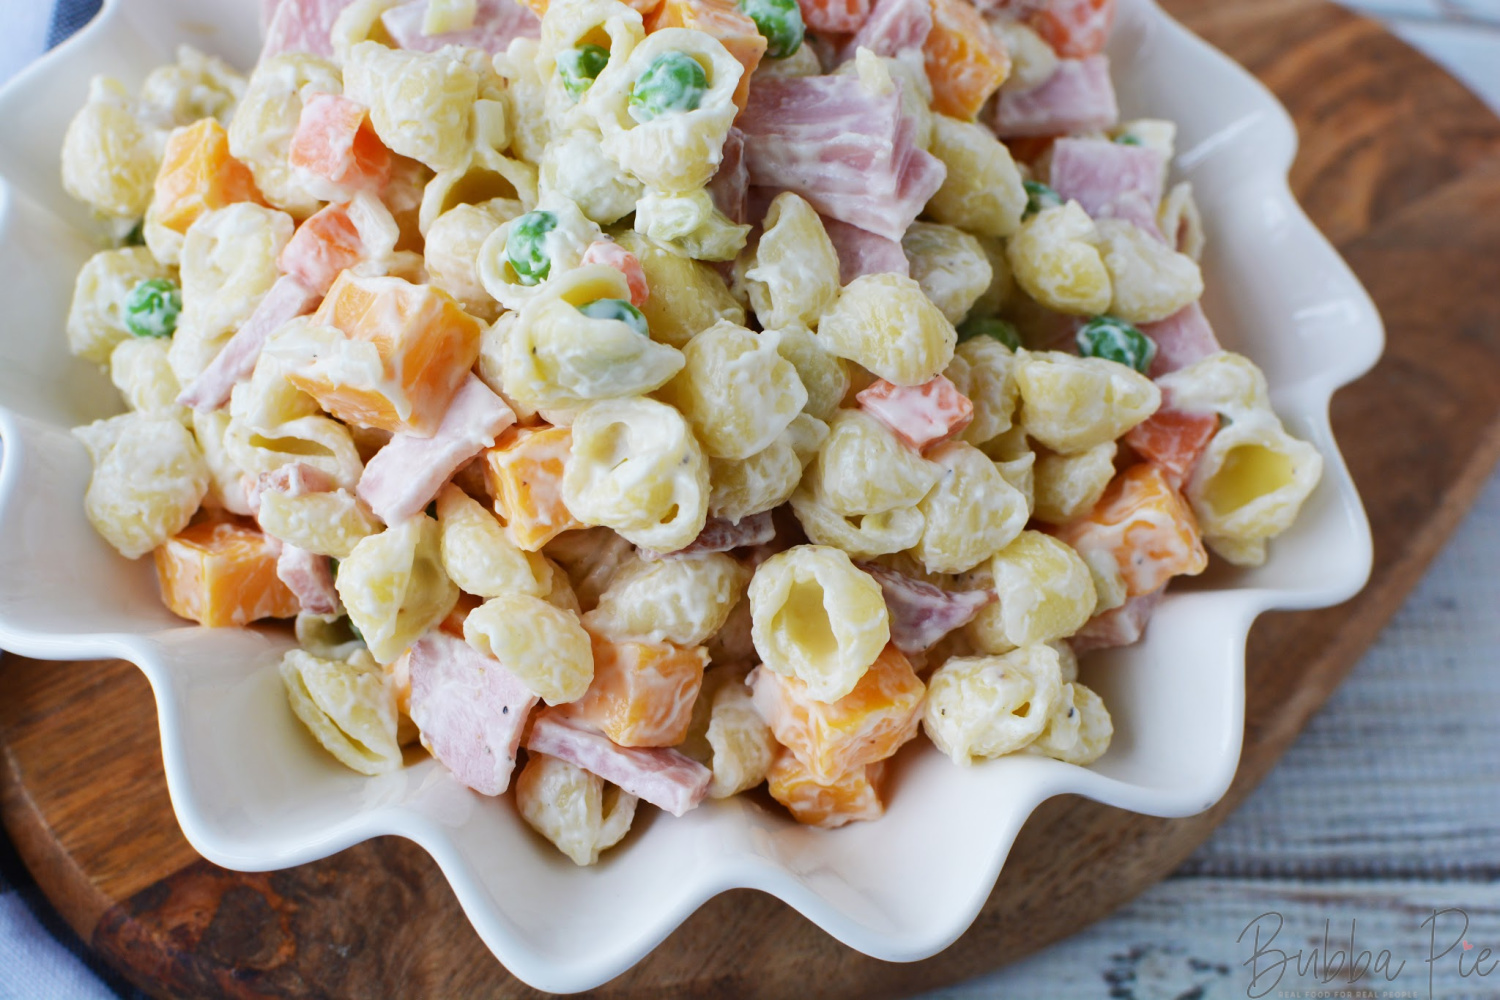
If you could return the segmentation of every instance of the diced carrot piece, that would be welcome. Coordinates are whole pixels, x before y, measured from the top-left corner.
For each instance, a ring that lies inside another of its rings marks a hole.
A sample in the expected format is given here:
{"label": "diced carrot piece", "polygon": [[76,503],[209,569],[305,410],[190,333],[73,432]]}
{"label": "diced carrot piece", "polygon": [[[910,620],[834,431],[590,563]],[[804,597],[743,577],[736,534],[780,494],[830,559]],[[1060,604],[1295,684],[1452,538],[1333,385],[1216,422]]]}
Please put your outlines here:
{"label": "diced carrot piece", "polygon": [[1151,593],[1163,587],[1172,576],[1201,574],[1208,562],[1195,516],[1185,501],[1155,465],[1140,462],[1116,476],[1095,508],[1085,517],[1059,528],[1055,535],[1081,552],[1104,551],[1114,556],[1130,598]]}
{"label": "diced carrot piece", "polygon": [[1142,458],[1161,469],[1168,481],[1176,488],[1180,488],[1218,428],[1218,416],[1213,413],[1193,413],[1164,407],[1129,432],[1123,440]]}
{"label": "diced carrot piece", "polygon": [[1115,10],[1115,0],[1050,0],[1045,8],[1031,18],[1031,25],[1060,57],[1068,59],[1083,59],[1102,52],[1113,25]]}
{"label": "diced carrot piece", "polygon": [[495,510],[506,523],[511,539],[524,551],[537,551],[563,531],[586,527],[571,514],[562,499],[562,478],[565,464],[571,453],[571,431],[567,428],[543,427],[539,428],[511,428],[484,454],[487,464],[486,476],[490,494],[495,498]]}
{"label": "diced carrot piece", "polygon": [[836,828],[853,821],[879,819],[885,807],[879,790],[887,764],[881,761],[854,768],[829,781],[822,781],[805,767],[792,752],[782,752],[768,771],[768,790],[771,796],[787,808],[798,823],[826,829]]}
{"label": "diced carrot piece", "polygon": [[849,694],[831,703],[813,700],[803,682],[760,668],[752,675],[755,707],[770,726],[777,741],[788,748],[818,781],[828,782],[853,769],[889,757],[916,734],[925,688],[906,657],[893,646],[887,646]]}
{"label": "diced carrot piece", "polygon": [[734,102],[742,112],[746,105],[751,77],[762,58],[768,44],[752,19],[727,0],[663,0],[650,19],[647,28],[652,31],[667,27],[682,27],[702,31],[719,40],[745,69],[734,95]]}
{"label": "diced carrot piece", "polygon": [[627,279],[631,304],[639,309],[645,305],[649,298],[649,285],[640,261],[635,255],[610,239],[600,239],[590,245],[581,259],[581,264],[601,263],[618,271]]}
{"label": "diced carrot piece", "polygon": [[328,292],[340,272],[355,265],[362,257],[363,245],[359,232],[344,205],[330,204],[311,216],[298,227],[278,258],[277,265],[280,270],[297,278],[305,285],[322,295]]}
{"label": "diced carrot piece", "polygon": [[856,32],[869,17],[873,5],[872,0],[798,0],[805,26],[810,31],[834,34],[846,34]]}
{"label": "diced carrot piece", "polygon": [[391,154],[379,138],[370,122],[367,107],[343,96],[320,93],[310,96],[304,104],[289,150],[288,161],[292,167],[303,169],[343,189],[347,197],[362,190],[377,194],[388,183],[391,173]]}
{"label": "diced carrot piece", "polygon": [[1008,51],[973,5],[967,0],[932,0],[933,25],[923,48],[927,73],[933,89],[933,110],[964,120],[972,119],[1010,74],[1010,59]]}
{"label": "diced carrot piece", "polygon": [[163,544],[155,551],[155,561],[165,605],[175,614],[210,627],[242,626],[261,619],[295,617],[301,607],[296,597],[275,573],[280,545],[256,528],[230,520],[197,522]]}
{"label": "diced carrot piece", "polygon": [[856,394],[860,408],[887,426],[907,445],[919,451],[957,435],[973,421],[973,403],[945,376],[940,375],[920,386],[897,386],[881,378]]}
{"label": "diced carrot piece", "polygon": [[156,222],[165,227],[183,234],[201,214],[238,202],[248,201],[264,204],[250,169],[230,155],[227,132],[215,119],[205,118],[190,126],[174,131],[167,140],[161,167],[155,180],[153,209]]}
{"label": "diced carrot piece", "polygon": [[433,434],[458,388],[467,377],[479,354],[481,323],[466,314],[451,296],[431,285],[416,285],[396,277],[362,277],[344,270],[313,317],[313,324],[334,327],[351,340],[373,344],[383,365],[379,375],[355,366],[342,370],[326,365],[293,366],[287,371],[287,379],[314,397],[325,410],[347,423],[422,436]]}
{"label": "diced carrot piece", "polygon": [[686,649],[667,643],[613,642],[593,636],[594,679],[581,699],[561,708],[571,718],[601,732],[618,745],[628,747],[662,747],[678,745],[686,736],[694,703],[700,690],[709,653],[702,646]]}

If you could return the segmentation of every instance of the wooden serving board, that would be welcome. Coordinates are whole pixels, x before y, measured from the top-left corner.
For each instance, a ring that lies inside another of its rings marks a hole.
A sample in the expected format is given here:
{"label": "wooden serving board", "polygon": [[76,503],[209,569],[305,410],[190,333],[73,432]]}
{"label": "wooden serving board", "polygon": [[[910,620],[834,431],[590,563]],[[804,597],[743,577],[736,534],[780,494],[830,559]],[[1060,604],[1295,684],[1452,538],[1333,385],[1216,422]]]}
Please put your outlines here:
{"label": "wooden serving board", "polygon": [[[1396,609],[1476,494],[1500,452],[1500,122],[1455,81],[1379,27],[1319,0],[1166,0],[1169,10],[1264,79],[1293,112],[1303,140],[1292,184],[1317,224],[1335,241],[1373,295],[1389,327],[1389,349],[1375,372],[1334,398],[1334,428],[1368,507],[1375,540],[1375,574],[1363,594],[1338,609],[1263,617],[1249,637],[1246,734],[1240,771],[1225,800],[1202,816],[1172,821],[1133,815],[1075,798],[1048,801],[1027,823],[980,918],[960,941],[935,958],[908,965],[885,964],[845,949],[774,898],[743,890],[715,898],[634,969],[592,994],[599,997],[876,997],[901,995],[974,976],[1031,952],[1098,919],[1173,870],[1261,780]],[[527,997],[540,995],[509,977],[472,932],[434,863],[416,845],[390,838],[369,842],[317,863],[270,874],[240,874],[205,863],[184,841],[172,815],[163,778],[152,696],[145,679],[128,663],[43,664],[11,658],[0,664],[0,809],[7,829],[44,891],[78,933],[127,977],[155,995],[246,997]]]}

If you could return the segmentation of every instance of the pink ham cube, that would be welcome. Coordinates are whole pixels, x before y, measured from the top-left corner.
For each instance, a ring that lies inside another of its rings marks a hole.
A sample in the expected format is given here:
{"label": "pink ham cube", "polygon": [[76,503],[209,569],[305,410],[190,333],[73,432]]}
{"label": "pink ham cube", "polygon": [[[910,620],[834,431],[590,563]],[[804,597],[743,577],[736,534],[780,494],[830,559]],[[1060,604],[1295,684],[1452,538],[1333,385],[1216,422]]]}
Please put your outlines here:
{"label": "pink ham cube", "polygon": [[776,531],[771,512],[766,511],[745,517],[737,522],[715,517],[708,518],[704,527],[697,538],[685,548],[671,553],[645,549],[638,550],[638,554],[645,560],[653,561],[668,555],[692,555],[725,552],[735,549],[765,545],[774,539]]}
{"label": "pink ham cube", "polygon": [[528,716],[539,700],[511,672],[461,639],[434,628],[411,648],[408,658],[410,685],[410,716],[420,731],[422,743],[461,783],[484,795],[501,795],[508,787]]}
{"label": "pink ham cube", "polygon": [[1126,646],[1139,641],[1152,614],[1164,595],[1164,591],[1160,589],[1151,593],[1130,598],[1122,605],[1096,616],[1083,626],[1069,641],[1074,651],[1080,654],[1096,649]]}
{"label": "pink ham cube", "polygon": [[948,591],[924,581],[915,579],[878,564],[862,562],[857,566],[880,583],[889,614],[891,642],[902,652],[910,654],[928,650],[948,634],[971,621],[983,607],[997,599],[994,590]]}
{"label": "pink ham cube", "polygon": [[561,759],[610,781],[629,793],[680,817],[698,805],[705,796],[712,779],[712,771],[671,748],[626,748],[618,746],[601,734],[584,729],[563,720],[555,710],[544,710],[536,716],[526,740],[526,749]]}
{"label": "pink ham cube", "polygon": [[1141,331],[1155,343],[1157,350],[1152,362],[1149,375],[1155,378],[1190,365],[1222,349],[1200,303],[1194,302],[1166,319],[1140,326]]}
{"label": "pink ham cube", "polygon": [[1001,91],[989,124],[1000,138],[1043,137],[1109,128],[1117,122],[1119,113],[1106,55],[1097,55],[1081,60],[1060,60],[1057,70],[1047,82],[1032,90],[1023,92]]}
{"label": "pink ham cube", "polygon": [[897,386],[883,379],[877,381],[855,395],[860,408],[887,426],[907,445],[919,451],[951,438],[964,430],[973,420],[973,405],[946,376],[940,375],[919,386]]}
{"label": "pink ham cube", "polygon": [[842,60],[852,59],[860,47],[869,49],[878,56],[895,57],[906,51],[921,51],[933,26],[933,15],[929,0],[878,0],[869,16],[841,52]]}
{"label": "pink ham cube", "polygon": [[[283,274],[272,286],[246,321],[225,345],[214,359],[188,386],[178,397],[177,403],[202,411],[216,410],[227,403],[234,385],[252,374],[263,347],[271,335],[291,320],[314,311],[322,296],[294,276]],[[286,0],[283,9],[293,1]]]}
{"label": "pink ham cube", "polygon": [[283,542],[277,562],[276,571],[278,577],[298,599],[303,612],[321,615],[332,615],[339,612],[340,604],[334,581],[332,563],[328,556],[315,554]]}
{"label": "pink ham cube", "polygon": [[859,228],[832,218],[823,217],[825,229],[839,257],[841,284],[847,284],[865,274],[892,273],[909,276],[910,263],[900,242]]}
{"label": "pink ham cube", "polygon": [[649,297],[649,286],[642,266],[635,255],[610,239],[603,238],[591,244],[586,250],[581,260],[581,264],[603,264],[620,272],[626,279],[629,287],[631,304],[638,308],[644,306]]}
{"label": "pink ham cube", "polygon": [[279,0],[270,18],[261,54],[261,61],[288,52],[309,53],[327,58],[333,55],[331,33],[335,20],[351,0]]}
{"label": "pink ham cube", "polygon": [[1140,146],[1132,146],[1101,139],[1061,138],[1054,144],[1049,185],[1065,199],[1076,200],[1092,218],[1124,217],[1115,207],[1128,198],[1149,210],[1153,230],[1156,209],[1160,202],[1166,167],[1165,159],[1160,152]]}
{"label": "pink ham cube", "polygon": [[419,513],[434,499],[443,485],[465,464],[494,443],[499,434],[515,422],[515,414],[505,402],[471,373],[456,393],[433,436],[422,438],[399,432],[368,461],[356,487],[356,493],[386,524],[396,524]]}
{"label": "pink ham cube", "polygon": [[465,30],[428,36],[421,31],[429,0],[411,0],[388,9],[381,16],[381,24],[399,48],[432,52],[449,45],[480,49],[492,55],[504,52],[512,40],[522,37],[535,38],[540,37],[540,20],[530,9],[510,0],[478,0],[476,16],[473,26]]}

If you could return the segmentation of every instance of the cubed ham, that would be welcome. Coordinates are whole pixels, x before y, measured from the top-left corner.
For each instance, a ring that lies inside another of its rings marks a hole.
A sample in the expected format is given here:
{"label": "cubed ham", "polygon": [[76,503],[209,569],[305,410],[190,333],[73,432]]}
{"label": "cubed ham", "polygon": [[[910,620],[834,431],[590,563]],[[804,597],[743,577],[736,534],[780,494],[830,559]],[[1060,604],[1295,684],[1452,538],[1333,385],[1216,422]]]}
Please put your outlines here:
{"label": "cubed ham", "polygon": [[[748,198],[749,174],[744,158],[745,135],[739,128],[731,127],[722,148],[722,156],[719,167],[707,186],[711,197],[719,211],[736,224],[742,224],[750,221]],[[754,218],[762,218],[764,212]]]}
{"label": "cubed ham", "polygon": [[825,216],[822,223],[839,257],[841,283],[846,284],[865,274],[892,273],[909,276],[909,260],[900,242]]}
{"label": "cubed ham", "polygon": [[776,536],[776,530],[771,512],[767,511],[745,517],[738,522],[716,517],[708,518],[703,529],[695,540],[683,549],[670,553],[646,549],[638,549],[638,553],[644,560],[653,561],[668,555],[692,555],[723,552],[767,544]]}
{"label": "cubed ham", "polygon": [[581,264],[603,264],[617,270],[627,279],[631,304],[641,309],[649,299],[649,286],[642,265],[635,255],[609,238],[601,238],[588,247],[581,260]]}
{"label": "cubed ham", "polygon": [[458,469],[494,443],[500,433],[515,422],[515,414],[505,402],[471,373],[453,398],[435,433],[427,439],[399,432],[367,462],[355,492],[387,524],[399,523],[423,510]]}
{"label": "cubed ham", "polygon": [[943,181],[947,172],[941,161],[915,144],[915,123],[903,111],[899,92],[870,94],[856,75],[773,78],[756,82],[738,125],[746,135],[745,158],[751,185],[797,192],[821,213],[898,242]]}
{"label": "cubed ham", "polygon": [[337,614],[341,606],[334,584],[334,577],[331,559],[288,544],[283,543],[276,563],[276,575],[299,601],[303,612],[322,615]]}
{"label": "cubed ham", "polygon": [[927,650],[951,632],[967,624],[988,604],[997,599],[995,591],[987,589],[968,591],[948,591],[921,580],[915,579],[878,564],[861,562],[859,568],[873,577],[881,586],[889,614],[891,641],[901,652],[911,654]]}
{"label": "cubed ham", "polygon": [[258,514],[262,495],[267,492],[281,492],[291,499],[312,493],[330,492],[337,488],[337,483],[328,473],[305,463],[293,462],[256,476],[246,475],[242,480],[248,505],[252,514]]}
{"label": "cubed ham", "polygon": [[1190,365],[1222,349],[1200,304],[1195,302],[1164,320],[1142,325],[1140,330],[1156,344],[1156,351],[1149,374],[1155,378]]}
{"label": "cubed ham", "polygon": [[352,0],[279,0],[271,17],[260,57],[262,62],[274,56],[289,52],[307,53],[327,58],[334,54],[331,39],[331,32],[338,15]]}
{"label": "cubed ham", "polygon": [[1048,81],[1035,89],[1023,92],[1001,91],[989,124],[1000,138],[1052,136],[1108,128],[1117,122],[1119,115],[1114,89],[1109,76],[1109,62],[1107,56],[1098,55],[1080,60],[1060,60],[1056,71]]}
{"label": "cubed ham", "polygon": [[671,748],[622,748],[603,735],[569,724],[552,711],[544,711],[535,718],[525,743],[529,750],[559,758],[610,781],[629,793],[677,816],[682,816],[703,801],[712,780],[712,771]]}
{"label": "cubed ham", "polygon": [[260,5],[260,23],[262,32],[265,33],[269,28],[274,19],[277,10],[282,0],[261,0]]}
{"label": "cubed ham", "polygon": [[412,0],[386,10],[381,16],[381,23],[392,40],[402,49],[432,52],[449,45],[480,49],[493,55],[506,51],[512,39],[521,38],[536,38],[540,36],[540,20],[530,9],[510,0],[477,0],[477,11],[473,26],[465,30],[428,36],[422,32],[422,27],[429,0]]}
{"label": "cubed ham", "polygon": [[855,395],[860,408],[884,424],[909,446],[919,451],[957,435],[973,421],[973,405],[947,377],[940,375],[919,386],[897,386],[883,379],[878,380]]}
{"label": "cubed ham", "polygon": [[1159,468],[1173,486],[1180,489],[1218,428],[1218,415],[1212,412],[1202,413],[1189,412],[1172,408],[1165,392],[1163,405],[1155,414],[1130,430],[1123,440],[1141,457]]}
{"label": "cubed ham", "polygon": [[[229,340],[214,359],[188,386],[178,398],[177,403],[202,411],[216,410],[227,402],[235,384],[251,375],[263,347],[271,335],[292,319],[307,314],[317,307],[322,296],[292,275],[282,275],[260,301],[249,318]],[[293,4],[293,0],[286,0],[282,9]]]}
{"label": "cubed ham", "polygon": [[1083,58],[1102,52],[1113,26],[1116,4],[1115,0],[1048,0],[1029,20],[1032,26],[1059,56],[1066,58]]}
{"label": "cubed ham", "polygon": [[858,30],[869,15],[871,9],[870,0],[798,0],[804,23],[811,32],[833,34],[847,34]]}
{"label": "cubed ham", "polygon": [[930,0],[878,0],[869,16],[842,51],[843,59],[853,58],[859,47],[868,48],[877,56],[894,57],[905,51],[921,50],[933,26],[933,15]]}
{"label": "cubed ham", "polygon": [[346,200],[363,191],[379,194],[390,180],[392,165],[391,153],[377,135],[365,106],[340,95],[317,93],[308,96],[303,105],[288,153],[288,162],[317,197],[323,200]]}
{"label": "cubed ham", "polygon": [[410,717],[419,729],[423,745],[463,784],[484,795],[499,795],[507,791],[527,718],[539,699],[498,661],[478,651],[463,640],[440,630],[431,630],[411,648],[408,660],[410,683]]}
{"label": "cubed ham", "polygon": [[1143,146],[1132,146],[1101,139],[1061,138],[1054,144],[1049,185],[1065,199],[1076,200],[1092,218],[1117,217],[1116,206],[1129,196],[1138,196],[1137,205],[1145,204],[1154,230],[1156,210],[1161,198],[1166,166],[1165,158],[1160,152]]}
{"label": "cubed ham", "polygon": [[1093,618],[1068,641],[1074,651],[1080,654],[1096,649],[1120,647],[1133,644],[1141,638],[1149,619],[1164,595],[1164,591],[1160,590],[1147,594],[1130,598],[1122,605]]}

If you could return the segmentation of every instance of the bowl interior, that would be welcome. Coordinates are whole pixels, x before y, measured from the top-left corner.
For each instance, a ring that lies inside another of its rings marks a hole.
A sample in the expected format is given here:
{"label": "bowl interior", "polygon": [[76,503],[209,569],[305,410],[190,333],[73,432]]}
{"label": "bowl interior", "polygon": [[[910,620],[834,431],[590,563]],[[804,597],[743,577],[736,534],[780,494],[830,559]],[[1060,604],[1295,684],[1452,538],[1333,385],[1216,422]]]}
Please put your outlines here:
{"label": "bowl interior", "polygon": [[1371,563],[1368,525],[1327,423],[1328,396],[1374,363],[1381,346],[1380,320],[1357,281],[1294,204],[1285,183],[1296,140],[1285,113],[1254,79],[1167,19],[1147,0],[1124,0],[1111,52],[1124,113],[1178,121],[1181,177],[1192,182],[1209,231],[1206,308],[1224,344],[1253,358],[1267,373],[1274,401],[1293,432],[1315,443],[1326,460],[1325,479],[1264,567],[1248,571],[1217,568],[1165,600],[1141,645],[1088,657],[1083,678],[1104,696],[1117,726],[1111,751],[1090,770],[1027,756],[958,769],[924,743],[899,755],[886,818],[829,833],[798,827],[752,798],[709,803],[680,820],[642,813],[626,844],[595,869],[578,869],[529,831],[510,807],[463,790],[433,761],[415,758],[402,772],[370,780],[343,769],[316,746],[287,708],[274,665],[289,640],[276,631],[210,631],[187,626],[160,606],[150,562],[126,563],[94,535],[81,511],[90,463],[68,428],[119,410],[116,394],[98,371],[69,357],[62,333],[75,273],[97,245],[94,224],[61,190],[56,161],[64,127],[84,98],[90,72],[110,73],[133,85],[184,41],[248,67],[256,51],[255,5],[228,0],[115,0],[96,23],[0,93],[0,176],[0,280],[8,306],[0,322],[0,645],[24,654],[59,659],[120,655],[141,665],[157,694],[169,788],[186,835],[207,858],[232,868],[268,869],[309,861],[378,834],[399,834],[421,842],[441,864],[480,934],[512,972],[540,988],[563,991],[595,986],[636,962],[705,899],[730,887],[757,887],[781,897],[845,943],[878,957],[906,961],[931,955],[955,939],[978,913],[1022,821],[1047,796],[1071,792],[1159,816],[1190,814],[1213,804],[1235,773],[1242,729],[1244,636],[1260,610],[1335,604],[1362,586]]}

